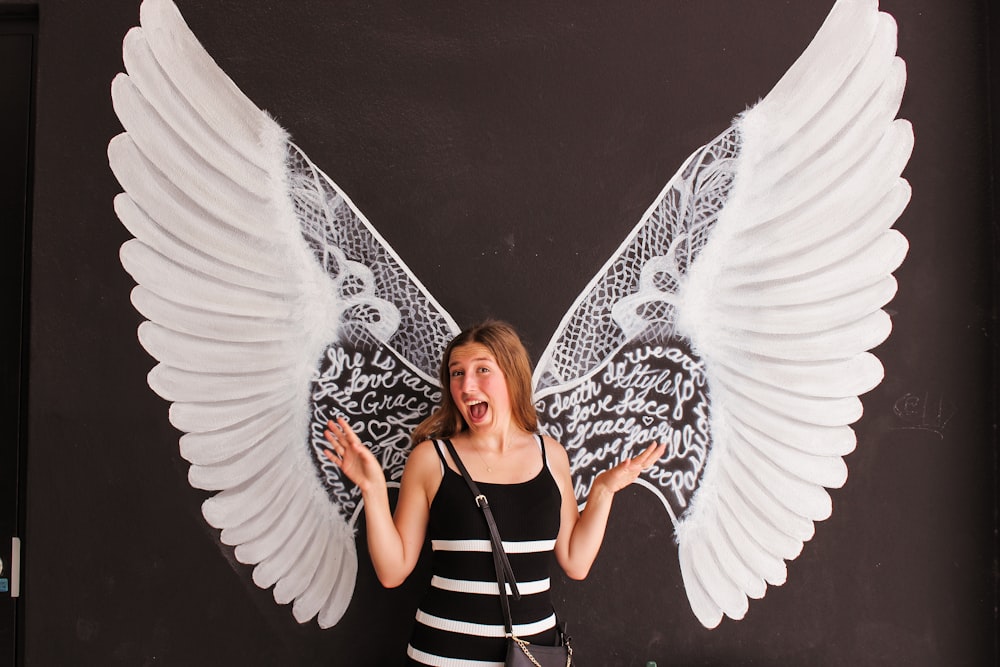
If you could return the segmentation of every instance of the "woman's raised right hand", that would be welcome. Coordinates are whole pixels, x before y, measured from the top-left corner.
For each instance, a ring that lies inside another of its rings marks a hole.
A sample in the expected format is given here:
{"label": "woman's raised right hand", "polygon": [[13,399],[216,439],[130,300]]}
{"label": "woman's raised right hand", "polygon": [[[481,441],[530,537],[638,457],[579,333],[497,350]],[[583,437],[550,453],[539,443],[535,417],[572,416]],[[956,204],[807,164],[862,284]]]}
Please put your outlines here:
{"label": "woman's raised right hand", "polygon": [[374,488],[386,486],[384,472],[378,461],[369,449],[364,445],[345,419],[339,416],[336,421],[328,420],[324,436],[331,446],[323,450],[327,458],[341,469],[348,478],[357,485],[363,495]]}

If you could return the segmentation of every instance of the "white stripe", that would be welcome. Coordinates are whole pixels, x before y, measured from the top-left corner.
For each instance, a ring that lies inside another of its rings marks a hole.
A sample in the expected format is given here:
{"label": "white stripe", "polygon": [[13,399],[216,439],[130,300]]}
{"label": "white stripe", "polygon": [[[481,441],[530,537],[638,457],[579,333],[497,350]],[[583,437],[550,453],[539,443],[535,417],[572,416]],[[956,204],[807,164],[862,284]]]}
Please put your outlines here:
{"label": "white stripe", "polygon": [[[432,628],[444,631],[482,637],[499,638],[507,636],[504,625],[481,624],[442,618],[418,610],[416,616],[417,622]],[[523,624],[514,624],[513,633],[518,636],[528,636],[540,633],[555,627],[557,618],[552,613],[549,617],[533,623]]]}
{"label": "white stripe", "polygon": [[[432,540],[432,549],[438,551],[492,552],[490,540]],[[535,553],[553,551],[555,544],[554,540],[546,540],[511,542],[506,541],[502,542],[505,551],[509,554],[516,554]]]}
{"label": "white stripe", "polygon": [[430,654],[408,646],[407,649],[407,655],[411,658],[420,663],[434,667],[504,667],[504,662],[483,661],[448,658]]}
{"label": "white stripe", "polygon": [[[431,587],[455,592],[488,595],[498,595],[497,581],[479,581],[457,580],[434,575],[431,581]],[[550,589],[550,578],[541,580],[517,583],[519,592],[523,595],[528,595],[546,592]],[[512,595],[510,585],[506,583],[508,594]]]}

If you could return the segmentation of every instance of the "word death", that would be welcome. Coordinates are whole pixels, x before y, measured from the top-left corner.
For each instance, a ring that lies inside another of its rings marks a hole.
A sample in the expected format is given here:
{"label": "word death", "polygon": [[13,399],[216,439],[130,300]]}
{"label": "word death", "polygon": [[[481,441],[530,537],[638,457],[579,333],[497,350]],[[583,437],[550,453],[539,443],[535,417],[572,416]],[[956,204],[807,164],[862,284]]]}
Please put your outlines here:
{"label": "word death", "polygon": [[702,472],[709,444],[709,414],[703,363],[679,347],[653,346],[621,350],[605,362],[595,373],[539,398],[536,404],[546,431],[564,445],[569,455],[577,499],[582,502],[588,495],[598,473],[636,454],[653,442],[667,443],[666,453],[653,467],[642,474],[644,479],[658,489],[678,514],[685,508]]}

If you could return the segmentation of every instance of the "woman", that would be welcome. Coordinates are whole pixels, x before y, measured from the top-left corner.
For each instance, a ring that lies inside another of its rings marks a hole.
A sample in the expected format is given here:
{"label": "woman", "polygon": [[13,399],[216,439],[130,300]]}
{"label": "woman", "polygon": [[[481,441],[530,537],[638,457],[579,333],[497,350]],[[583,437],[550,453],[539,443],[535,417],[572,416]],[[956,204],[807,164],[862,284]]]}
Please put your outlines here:
{"label": "woman", "polygon": [[433,544],[432,586],[419,607],[408,653],[410,664],[457,664],[456,659],[503,663],[506,639],[485,520],[440,439],[450,439],[457,453],[491,504],[522,598],[510,601],[515,634],[533,643],[556,644],[556,621],[550,600],[548,570],[550,552],[571,579],[584,579],[594,561],[603,539],[614,494],[634,481],[640,472],[662,456],[666,446],[654,444],[638,455],[597,476],[582,514],[577,509],[566,450],[551,438],[536,434],[537,418],[531,399],[531,370],[528,355],[511,326],[494,320],[461,332],[446,348],[440,372],[442,403],[413,433],[414,446],[403,472],[395,514],[391,513],[384,474],[378,462],[342,418],[329,424],[325,435],[332,448],[325,453],[359,487],[364,501],[369,552],[380,583],[388,587],[399,586],[413,570],[428,534]]}

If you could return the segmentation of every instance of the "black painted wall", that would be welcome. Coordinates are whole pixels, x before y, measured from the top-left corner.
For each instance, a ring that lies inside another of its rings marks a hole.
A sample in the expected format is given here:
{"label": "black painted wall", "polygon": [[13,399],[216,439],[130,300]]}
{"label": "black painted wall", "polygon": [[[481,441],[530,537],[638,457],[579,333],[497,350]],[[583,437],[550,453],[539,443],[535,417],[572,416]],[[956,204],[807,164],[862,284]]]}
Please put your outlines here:
{"label": "black painted wall", "polygon": [[[339,183],[461,325],[493,314],[515,323],[537,357],[570,304],[690,152],[725,128],[733,116],[767,92],[808,43],[830,7],[828,0],[674,0],[626,5],[548,0],[533,3],[178,0],[182,13],[212,55],[253,100],[276,116],[310,157]],[[908,63],[909,83],[901,114],[915,127],[916,147],[906,173],[914,198],[897,225],[912,243],[893,304],[894,333],[878,351],[887,379],[867,396],[846,486],[833,492],[834,512],[789,568],[788,583],[752,604],[747,618],[707,632],[696,622],[684,597],[668,519],[642,490],[623,492],[616,503],[605,547],[588,581],[557,583],[561,609],[571,619],[580,658],[587,665],[911,665],[983,665],[995,654],[995,584],[992,311],[994,229],[990,220],[985,2],[966,0],[884,0],[900,25],[899,52]],[[40,19],[31,306],[30,400],[24,585],[25,665],[386,665],[398,662],[426,572],[420,569],[401,590],[381,590],[363,556],[354,603],[339,625],[327,631],[298,623],[253,582],[199,515],[204,494],[189,487],[165,403],[146,388],[144,376],[153,363],[135,340],[139,318],[127,299],[133,283],[117,262],[117,248],[128,236],[111,209],[118,187],[107,166],[106,144],[120,129],[110,105],[109,84],[121,67],[120,39],[138,20],[137,0],[38,0]]]}

